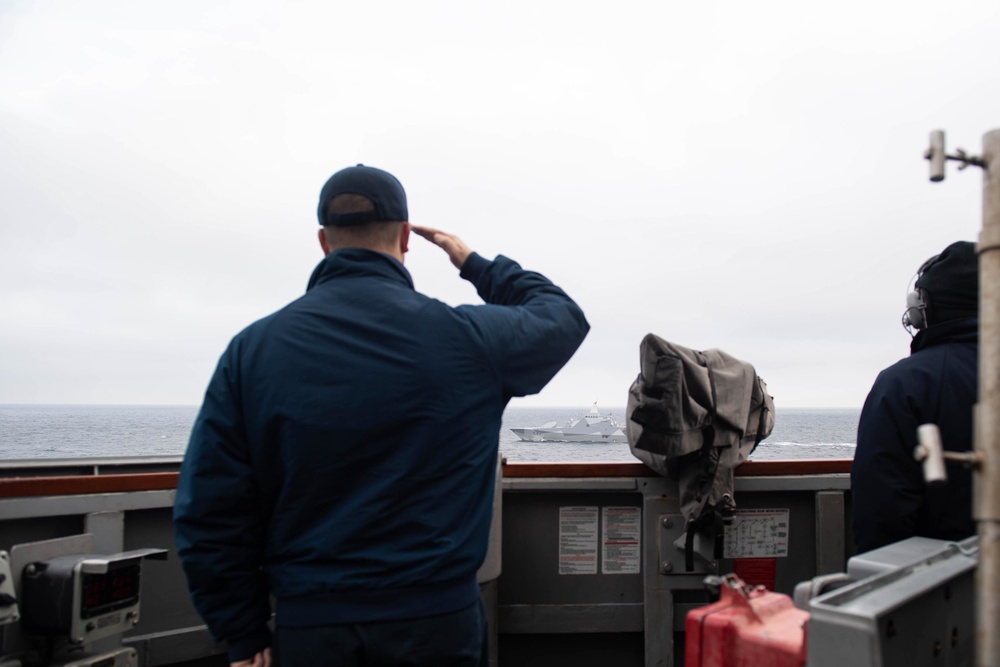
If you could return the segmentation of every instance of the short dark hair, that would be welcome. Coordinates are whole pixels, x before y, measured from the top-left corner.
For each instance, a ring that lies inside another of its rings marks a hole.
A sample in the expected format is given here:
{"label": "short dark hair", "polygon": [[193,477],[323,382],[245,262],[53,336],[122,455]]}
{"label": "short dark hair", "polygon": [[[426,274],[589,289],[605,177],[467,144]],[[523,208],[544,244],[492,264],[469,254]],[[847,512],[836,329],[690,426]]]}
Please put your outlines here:
{"label": "short dark hair", "polygon": [[346,214],[373,211],[375,208],[374,203],[368,198],[361,195],[351,194],[342,194],[332,198],[326,208],[326,212],[331,213]]}
{"label": "short dark hair", "polygon": [[[399,236],[401,226],[405,221],[384,222],[374,221],[359,225],[342,227],[329,225],[323,227],[327,240],[336,247],[382,247],[391,246]],[[374,203],[366,197],[354,194],[344,194],[335,196],[329,203],[325,211],[332,213],[345,214],[371,211],[375,209]]]}

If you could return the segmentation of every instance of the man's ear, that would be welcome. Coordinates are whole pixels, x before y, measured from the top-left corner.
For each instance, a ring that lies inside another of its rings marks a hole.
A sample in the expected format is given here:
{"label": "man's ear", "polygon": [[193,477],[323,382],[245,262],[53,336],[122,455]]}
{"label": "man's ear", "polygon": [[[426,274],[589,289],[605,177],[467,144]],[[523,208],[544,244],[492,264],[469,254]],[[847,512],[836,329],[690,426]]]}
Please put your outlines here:
{"label": "man's ear", "polygon": [[319,242],[324,254],[324,255],[328,255],[331,251],[329,243],[326,237],[324,228],[321,227],[319,230],[318,235]]}
{"label": "man's ear", "polygon": [[400,237],[400,243],[399,248],[402,255],[408,252],[408,243],[410,238],[411,226],[410,222],[405,222],[401,230]]}

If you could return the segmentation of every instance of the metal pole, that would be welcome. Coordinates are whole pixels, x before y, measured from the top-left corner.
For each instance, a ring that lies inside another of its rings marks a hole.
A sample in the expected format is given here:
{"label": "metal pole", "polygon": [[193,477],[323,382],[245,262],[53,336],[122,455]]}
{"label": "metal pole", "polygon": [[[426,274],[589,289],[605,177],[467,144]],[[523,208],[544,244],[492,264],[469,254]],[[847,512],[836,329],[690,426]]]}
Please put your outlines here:
{"label": "metal pole", "polygon": [[926,156],[930,163],[930,180],[933,182],[939,182],[945,179],[945,170],[946,153],[945,148],[944,131],[940,130],[935,130],[930,133],[930,147]]}
{"label": "metal pole", "polygon": [[984,134],[982,159],[984,168],[983,225],[978,244],[980,277],[979,329],[979,395],[975,413],[975,448],[982,465],[974,481],[974,512],[978,528],[980,554],[977,578],[976,664],[980,667],[994,667],[1000,659],[1000,538],[1000,129]]}

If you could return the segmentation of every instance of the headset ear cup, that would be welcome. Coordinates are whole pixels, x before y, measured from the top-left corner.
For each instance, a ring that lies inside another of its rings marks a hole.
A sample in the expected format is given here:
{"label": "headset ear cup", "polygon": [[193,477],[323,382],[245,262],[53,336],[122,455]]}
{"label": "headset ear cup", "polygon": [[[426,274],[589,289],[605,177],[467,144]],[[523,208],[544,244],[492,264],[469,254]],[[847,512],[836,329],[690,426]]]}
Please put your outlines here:
{"label": "headset ear cup", "polygon": [[904,325],[919,329],[927,328],[927,319],[926,314],[927,304],[922,289],[915,289],[907,295],[907,309],[904,315]]}

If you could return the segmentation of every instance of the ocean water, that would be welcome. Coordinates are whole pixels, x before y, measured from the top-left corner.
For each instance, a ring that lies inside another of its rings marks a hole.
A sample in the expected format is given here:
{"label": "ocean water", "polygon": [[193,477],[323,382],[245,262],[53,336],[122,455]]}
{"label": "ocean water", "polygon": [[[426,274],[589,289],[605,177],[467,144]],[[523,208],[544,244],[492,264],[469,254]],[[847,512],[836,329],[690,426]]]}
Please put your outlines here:
{"label": "ocean water", "polygon": [[[771,435],[761,443],[752,455],[750,460],[768,460],[830,458],[853,458],[860,409],[818,409],[778,408],[776,415],[776,423]],[[500,447],[510,461],[635,461],[627,444],[622,443],[547,443],[521,442],[507,428],[538,426],[550,421],[561,423],[586,415],[590,407],[566,408],[508,408],[504,416],[504,426],[500,434]],[[604,409],[599,407],[601,414],[610,414],[615,421],[624,422],[625,410],[621,408]]]}
{"label": "ocean water", "polygon": [[[183,454],[198,407],[191,406],[0,405],[0,459],[22,459],[106,456],[178,456]],[[779,409],[774,430],[752,455],[751,460],[821,458],[853,458],[859,409]],[[538,426],[550,421],[565,422],[585,415],[591,407],[550,408],[512,406],[506,410],[499,436],[500,448],[509,461],[635,461],[626,443],[540,443],[520,441],[509,428]],[[610,414],[618,422],[624,421],[624,408],[600,408],[602,414]]]}

